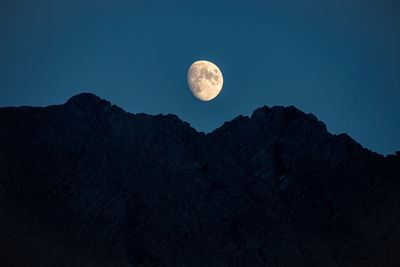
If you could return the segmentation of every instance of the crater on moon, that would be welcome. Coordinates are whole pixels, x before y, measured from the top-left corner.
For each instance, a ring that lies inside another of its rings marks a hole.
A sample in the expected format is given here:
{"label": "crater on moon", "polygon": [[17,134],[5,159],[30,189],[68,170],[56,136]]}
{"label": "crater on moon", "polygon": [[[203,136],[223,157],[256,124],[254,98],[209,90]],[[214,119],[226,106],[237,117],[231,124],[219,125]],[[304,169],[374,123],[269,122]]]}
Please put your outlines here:
{"label": "crater on moon", "polygon": [[220,92],[222,88],[223,84],[223,77],[221,72],[217,66],[211,62],[203,60],[192,63],[188,71],[187,78],[189,87],[194,96],[203,101],[207,101],[211,100],[217,96]]}

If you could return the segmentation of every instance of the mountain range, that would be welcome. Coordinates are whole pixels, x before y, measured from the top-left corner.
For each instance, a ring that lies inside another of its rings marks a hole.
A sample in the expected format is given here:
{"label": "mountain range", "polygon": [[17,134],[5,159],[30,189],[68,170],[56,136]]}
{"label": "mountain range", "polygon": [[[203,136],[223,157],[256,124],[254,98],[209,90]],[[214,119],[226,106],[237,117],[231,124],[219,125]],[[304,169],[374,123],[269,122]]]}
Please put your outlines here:
{"label": "mountain range", "polygon": [[335,135],[328,132],[325,124],[311,114],[306,114],[294,107],[262,107],[254,111],[251,117],[239,116],[207,134],[198,131],[174,115],[131,114],[92,94],[83,93],[69,99],[65,104],[43,107],[0,107],[0,266],[283,266],[400,266],[400,151],[386,157],[364,148],[346,134]]}

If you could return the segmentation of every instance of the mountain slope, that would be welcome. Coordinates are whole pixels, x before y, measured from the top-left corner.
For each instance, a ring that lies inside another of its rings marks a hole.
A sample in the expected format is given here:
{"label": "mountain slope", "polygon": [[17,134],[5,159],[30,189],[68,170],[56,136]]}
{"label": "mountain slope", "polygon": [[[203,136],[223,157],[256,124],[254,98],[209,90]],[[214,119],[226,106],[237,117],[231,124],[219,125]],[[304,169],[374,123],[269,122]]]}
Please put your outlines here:
{"label": "mountain slope", "polygon": [[327,132],[325,125],[310,114],[305,114],[293,107],[264,107],[256,110],[250,118],[240,116],[207,135],[198,132],[174,115],[162,115],[130,114],[91,94],[79,94],[63,105],[40,108],[0,108],[0,214],[3,219],[0,226],[0,260],[11,266],[75,266],[186,265],[207,266],[394,266],[400,263],[397,249],[400,245],[399,226],[400,219],[399,204],[400,155],[384,157],[363,148],[347,135],[332,135]]}

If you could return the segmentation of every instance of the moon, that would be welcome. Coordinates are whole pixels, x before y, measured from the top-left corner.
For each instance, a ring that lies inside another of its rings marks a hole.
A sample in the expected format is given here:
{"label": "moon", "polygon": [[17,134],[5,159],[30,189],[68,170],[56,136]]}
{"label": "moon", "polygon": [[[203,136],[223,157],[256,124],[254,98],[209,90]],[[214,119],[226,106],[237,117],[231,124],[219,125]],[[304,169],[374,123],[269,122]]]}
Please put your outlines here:
{"label": "moon", "polygon": [[201,60],[193,63],[190,67],[187,74],[187,81],[190,89],[194,96],[200,100],[205,101],[209,101],[215,98],[220,92],[222,88],[223,84],[223,78],[222,74],[220,70],[216,65],[211,62],[203,60]]}

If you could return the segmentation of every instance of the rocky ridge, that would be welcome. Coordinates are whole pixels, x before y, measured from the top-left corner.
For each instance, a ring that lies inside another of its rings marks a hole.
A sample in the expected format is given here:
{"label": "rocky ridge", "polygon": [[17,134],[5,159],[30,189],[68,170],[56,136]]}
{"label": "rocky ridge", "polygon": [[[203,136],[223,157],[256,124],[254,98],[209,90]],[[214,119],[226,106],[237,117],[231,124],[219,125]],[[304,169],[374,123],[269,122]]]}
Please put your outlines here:
{"label": "rocky ridge", "polygon": [[40,108],[28,107],[0,108],[0,259],[7,266],[146,266],[150,265],[183,266],[399,266],[400,260],[397,250],[400,245],[399,225],[400,219],[400,153],[383,157],[364,148],[347,135],[332,135],[314,115],[304,113],[294,107],[263,107],[254,111],[251,117],[240,116],[208,134],[200,133],[174,115],[161,115],[131,114],[92,94],[81,94],[73,97],[65,104]]}

